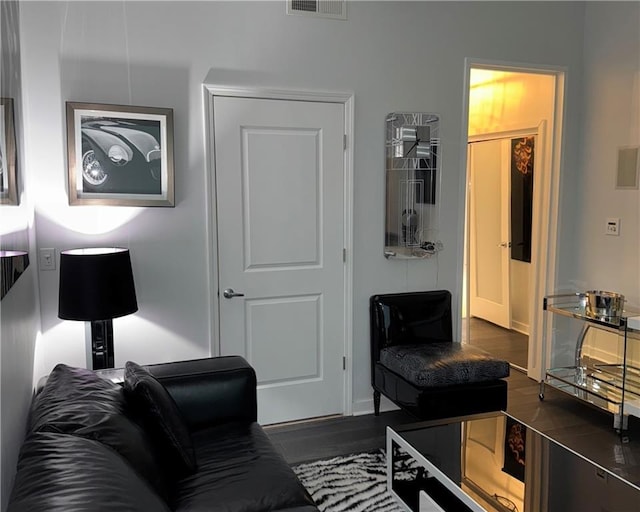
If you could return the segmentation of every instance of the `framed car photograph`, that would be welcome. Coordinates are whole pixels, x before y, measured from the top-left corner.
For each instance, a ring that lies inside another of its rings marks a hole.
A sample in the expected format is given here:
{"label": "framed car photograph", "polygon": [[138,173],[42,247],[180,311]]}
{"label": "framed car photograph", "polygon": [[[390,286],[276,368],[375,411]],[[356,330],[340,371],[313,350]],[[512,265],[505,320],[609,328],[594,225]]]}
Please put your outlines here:
{"label": "framed car photograph", "polygon": [[0,98],[0,204],[14,205],[18,205],[17,182],[17,166],[16,143],[14,117],[13,98]]}
{"label": "framed car photograph", "polygon": [[74,205],[157,206],[174,206],[173,110],[168,108],[158,108],[71,102],[66,102],[69,204]]}

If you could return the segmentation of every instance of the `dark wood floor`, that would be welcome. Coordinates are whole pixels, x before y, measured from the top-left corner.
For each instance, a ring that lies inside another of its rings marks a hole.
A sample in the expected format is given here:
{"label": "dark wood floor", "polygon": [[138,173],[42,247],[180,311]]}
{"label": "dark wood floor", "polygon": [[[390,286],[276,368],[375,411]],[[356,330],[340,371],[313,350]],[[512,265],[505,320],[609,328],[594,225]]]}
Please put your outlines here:
{"label": "dark wood floor", "polygon": [[[525,370],[528,364],[528,336],[515,331],[506,329],[479,318],[470,318],[470,344],[483,349],[496,357],[506,360]],[[466,319],[463,319],[462,330],[464,342],[466,336]]]}
{"label": "dark wood floor", "polygon": [[[519,420],[554,439],[599,465],[635,482],[640,486],[640,418],[629,417],[629,441],[624,444],[613,428],[613,416],[607,413],[593,408],[558,391],[547,388],[543,402],[538,399],[539,384],[518,371],[513,370],[508,380],[508,412]],[[415,422],[414,418],[400,411],[382,413],[378,418],[372,415],[333,418],[298,424],[268,427],[266,432],[290,464],[344,454],[383,448],[385,444],[385,430],[387,425],[397,425]]]}

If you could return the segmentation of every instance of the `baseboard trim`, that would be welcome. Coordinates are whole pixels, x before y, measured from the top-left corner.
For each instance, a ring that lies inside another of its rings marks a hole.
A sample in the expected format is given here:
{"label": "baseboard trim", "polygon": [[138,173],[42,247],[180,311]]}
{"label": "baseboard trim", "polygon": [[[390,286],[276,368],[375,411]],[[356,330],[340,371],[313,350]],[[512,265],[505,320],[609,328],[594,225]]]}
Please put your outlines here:
{"label": "baseboard trim", "polygon": [[[353,401],[352,408],[352,414],[355,416],[370,414],[374,414],[374,409],[373,398],[369,399]],[[381,400],[380,412],[386,412],[395,410],[399,410],[399,407],[389,400],[382,395]]]}
{"label": "baseboard trim", "polygon": [[608,351],[608,350],[601,348],[592,346],[587,350],[583,351],[583,355],[589,356],[592,359],[598,364],[608,364],[604,362],[615,361],[618,357],[617,353]]}
{"label": "baseboard trim", "polygon": [[512,330],[513,330],[524,335],[529,336],[529,325],[521,322],[513,321],[512,319],[512,324],[511,326]]}

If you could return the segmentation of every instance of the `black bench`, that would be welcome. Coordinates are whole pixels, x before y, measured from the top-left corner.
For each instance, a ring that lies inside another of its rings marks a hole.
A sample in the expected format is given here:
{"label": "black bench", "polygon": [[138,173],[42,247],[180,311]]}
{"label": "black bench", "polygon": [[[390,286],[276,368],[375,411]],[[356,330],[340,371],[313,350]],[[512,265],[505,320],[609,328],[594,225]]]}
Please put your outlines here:
{"label": "black bench", "polygon": [[370,298],[372,384],[374,391],[374,414],[379,415],[381,393],[403,409],[420,419],[437,419],[507,409],[507,383],[503,378],[509,376],[509,362],[498,359],[475,347],[454,342],[452,332],[451,293],[445,290],[375,295]]}

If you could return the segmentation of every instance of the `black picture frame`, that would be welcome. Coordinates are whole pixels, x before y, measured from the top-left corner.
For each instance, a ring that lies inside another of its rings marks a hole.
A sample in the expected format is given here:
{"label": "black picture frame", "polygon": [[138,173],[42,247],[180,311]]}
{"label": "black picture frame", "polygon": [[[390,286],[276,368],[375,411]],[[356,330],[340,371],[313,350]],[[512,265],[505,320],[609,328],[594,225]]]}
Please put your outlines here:
{"label": "black picture frame", "polygon": [[511,259],[531,263],[532,224],[535,145],[535,136],[524,137],[511,139],[511,202],[510,206],[511,224]]}
{"label": "black picture frame", "polygon": [[173,109],[159,108],[91,103],[66,102],[67,124],[68,192],[70,205],[154,206],[174,207],[174,197]]}
{"label": "black picture frame", "polygon": [[526,449],[526,426],[510,417],[506,417],[504,447],[504,463],[502,471],[523,482],[525,481]]}

